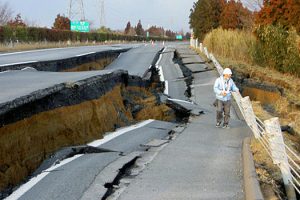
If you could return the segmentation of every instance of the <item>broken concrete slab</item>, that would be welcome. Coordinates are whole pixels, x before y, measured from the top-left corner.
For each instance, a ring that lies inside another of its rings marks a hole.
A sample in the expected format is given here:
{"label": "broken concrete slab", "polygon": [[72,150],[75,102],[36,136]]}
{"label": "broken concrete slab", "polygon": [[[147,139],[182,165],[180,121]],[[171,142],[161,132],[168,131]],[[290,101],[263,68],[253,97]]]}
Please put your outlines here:
{"label": "broken concrete slab", "polygon": [[173,99],[169,98],[168,100],[167,98],[167,105],[168,105],[175,110],[183,114],[189,115],[190,114],[198,116],[202,114],[204,114],[204,109],[202,108],[198,105],[192,102],[175,99]]}
{"label": "broken concrete slab", "polygon": [[[75,68],[79,65],[86,63],[93,62],[96,60],[109,57],[116,58],[119,54],[127,51],[131,49],[131,47],[118,47],[120,48],[109,47],[109,49],[105,48],[97,51],[98,52],[91,52],[87,54],[85,53],[75,56],[63,55],[65,52],[58,56],[51,57],[46,53],[40,55],[38,51],[32,52],[31,56],[35,57],[36,61],[30,61],[22,62],[10,61],[11,63],[0,62],[0,72],[11,70],[20,70],[26,67],[32,67],[40,71],[46,71],[59,72],[70,69]],[[16,60],[16,58],[13,59]],[[7,59],[10,60],[12,59]]]}
{"label": "broken concrete slab", "polygon": [[169,140],[158,139],[154,139],[149,142],[145,144],[141,144],[141,146],[146,147],[159,147],[169,142]]}
{"label": "broken concrete slab", "polygon": [[192,71],[192,73],[199,73],[213,70],[215,68],[210,67],[209,65],[203,64],[185,64],[186,67]]}
{"label": "broken concrete slab", "polygon": [[[185,64],[203,64],[206,62],[204,61],[197,55],[194,56],[190,56],[185,58],[182,58],[182,63]],[[181,55],[180,53],[179,56]]]}
{"label": "broken concrete slab", "polygon": [[40,165],[40,167],[30,176],[36,176],[52,166],[58,164],[65,159],[72,157],[79,154],[83,154],[100,153],[114,152],[121,153],[121,152],[116,151],[108,149],[98,147],[94,147],[86,145],[79,145],[81,146],[77,146],[67,147],[62,149],[56,152],[52,155]]}
{"label": "broken concrete slab", "polygon": [[132,86],[145,86],[149,83],[141,79],[142,78],[128,75],[127,71],[122,70],[110,71],[106,70],[85,72],[59,72],[22,71],[13,71],[2,73],[0,73],[0,89],[3,94],[0,98],[0,124],[1,126],[18,121],[38,113],[47,111],[64,106],[69,106],[78,104],[90,100],[97,99],[113,89],[116,86],[122,84]]}

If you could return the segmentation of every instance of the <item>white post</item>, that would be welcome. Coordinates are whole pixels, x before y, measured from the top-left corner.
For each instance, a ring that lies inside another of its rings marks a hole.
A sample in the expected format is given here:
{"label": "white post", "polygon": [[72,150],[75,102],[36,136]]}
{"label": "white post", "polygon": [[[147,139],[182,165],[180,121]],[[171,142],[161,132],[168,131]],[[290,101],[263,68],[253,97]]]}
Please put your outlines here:
{"label": "white post", "polygon": [[292,177],[289,166],[288,161],[287,155],[285,150],[285,146],[282,134],[280,125],[279,120],[278,118],[272,118],[268,120],[264,120],[267,137],[270,145],[270,148],[273,161],[273,163],[278,165],[281,171],[284,184],[288,199],[291,200],[296,200],[296,196],[295,191],[292,184]]}
{"label": "white post", "polygon": [[210,59],[210,57],[208,51],[206,47],[204,47],[204,52],[207,58]]}
{"label": "white post", "polygon": [[211,55],[209,56],[212,61],[217,69],[217,70],[220,76],[221,75],[223,74],[223,69],[219,63],[216,59],[213,54],[209,54]]}
{"label": "white post", "polygon": [[200,50],[203,54],[204,48],[203,50],[203,45],[204,44],[200,43]]}
{"label": "white post", "polygon": [[198,47],[198,43],[199,45],[198,40],[198,39],[197,37],[196,42],[195,48],[197,49]]}
{"label": "white post", "polygon": [[249,96],[247,96],[241,99],[241,104],[244,114],[243,114],[248,125],[252,130],[256,139],[257,139],[261,137],[256,120],[254,112],[252,106]]}

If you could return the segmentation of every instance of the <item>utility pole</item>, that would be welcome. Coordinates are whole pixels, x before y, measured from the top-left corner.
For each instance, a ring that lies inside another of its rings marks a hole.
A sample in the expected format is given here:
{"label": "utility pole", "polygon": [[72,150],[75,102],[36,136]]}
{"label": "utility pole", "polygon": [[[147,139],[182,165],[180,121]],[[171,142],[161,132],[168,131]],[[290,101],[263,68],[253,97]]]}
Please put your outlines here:
{"label": "utility pole", "polygon": [[69,6],[69,10],[68,15],[69,13],[69,19],[72,21],[76,20],[85,21],[85,16],[84,11],[83,0],[70,0]]}
{"label": "utility pole", "polygon": [[105,11],[104,0],[99,0],[100,2],[100,27],[104,27],[105,25]]}

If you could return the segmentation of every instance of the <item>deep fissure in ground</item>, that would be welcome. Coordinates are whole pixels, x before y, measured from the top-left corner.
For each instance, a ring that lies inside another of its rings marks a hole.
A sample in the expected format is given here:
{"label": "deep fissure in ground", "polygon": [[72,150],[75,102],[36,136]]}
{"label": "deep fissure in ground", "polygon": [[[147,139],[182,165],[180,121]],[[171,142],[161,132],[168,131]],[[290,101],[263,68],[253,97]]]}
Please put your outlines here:
{"label": "deep fissure in ground", "polygon": [[[0,132],[0,199],[5,198],[15,190],[17,185],[24,183],[30,179],[30,174],[36,175],[35,171],[45,159],[49,158],[53,153],[63,147],[85,144],[93,140],[101,138],[105,132],[113,131],[117,128],[130,125],[142,120],[153,119],[173,122],[176,121],[175,111],[161,101],[160,94],[163,90],[163,85],[159,80],[158,72],[154,66],[150,71],[151,76],[150,80],[144,80],[139,77],[131,76],[121,70],[108,75],[93,77],[72,85],[62,85],[61,89],[42,98],[23,104],[19,102],[20,105],[11,109],[6,112],[1,113],[0,118],[1,123]],[[84,152],[85,147],[78,151]],[[71,153],[76,153],[78,149]],[[92,151],[99,151],[94,149]]]}

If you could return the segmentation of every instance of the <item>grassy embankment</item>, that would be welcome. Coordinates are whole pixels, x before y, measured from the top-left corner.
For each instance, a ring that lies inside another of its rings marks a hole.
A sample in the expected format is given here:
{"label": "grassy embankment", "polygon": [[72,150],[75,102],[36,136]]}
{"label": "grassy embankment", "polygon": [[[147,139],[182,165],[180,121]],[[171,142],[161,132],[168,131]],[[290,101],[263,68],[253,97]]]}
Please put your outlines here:
{"label": "grassy embankment", "polygon": [[[245,95],[249,95],[252,100],[255,99],[252,103],[254,111],[260,119],[265,120],[274,117],[279,117],[281,125],[291,125],[297,134],[293,135],[284,132],[285,142],[299,152],[300,142],[300,80],[299,76],[288,73],[281,73],[274,66],[270,65],[257,64],[255,56],[259,53],[256,48],[258,47],[258,42],[253,33],[245,31],[217,29],[206,35],[203,43],[217,58],[223,67],[228,66],[234,69],[235,73],[238,73],[251,80],[260,84],[272,85],[283,89],[283,93],[274,95],[270,92],[254,88],[244,88]],[[266,199],[276,199],[274,192],[279,196],[282,196],[282,185],[281,176],[278,168],[274,166],[268,155],[258,141],[252,140],[252,149],[256,163],[256,168],[264,194]],[[294,42],[300,51],[300,38],[298,35]],[[266,106],[272,109],[265,110]]]}

